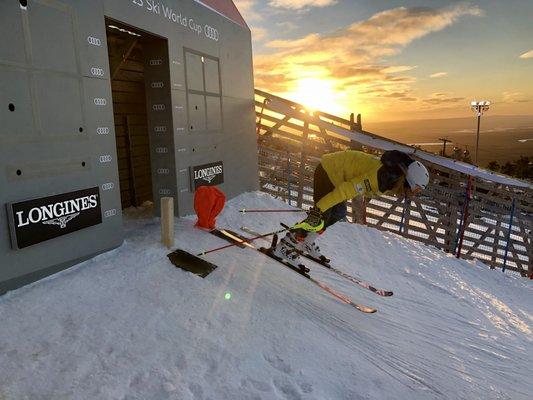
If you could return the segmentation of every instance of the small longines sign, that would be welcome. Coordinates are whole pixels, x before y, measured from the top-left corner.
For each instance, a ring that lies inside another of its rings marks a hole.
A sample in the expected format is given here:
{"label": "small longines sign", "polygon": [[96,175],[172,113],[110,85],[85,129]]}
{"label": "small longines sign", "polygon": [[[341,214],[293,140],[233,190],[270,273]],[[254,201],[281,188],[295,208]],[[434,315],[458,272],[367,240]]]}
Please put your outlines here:
{"label": "small longines sign", "polygon": [[223,162],[221,161],[211,163],[198,166],[190,167],[191,181],[191,186],[194,191],[201,186],[212,186],[220,184],[224,182],[223,169]]}
{"label": "small longines sign", "polygon": [[36,199],[15,203],[11,203],[7,205],[12,237],[12,244],[14,248],[20,249],[54,238],[98,224],[102,222],[100,196],[98,187]]}

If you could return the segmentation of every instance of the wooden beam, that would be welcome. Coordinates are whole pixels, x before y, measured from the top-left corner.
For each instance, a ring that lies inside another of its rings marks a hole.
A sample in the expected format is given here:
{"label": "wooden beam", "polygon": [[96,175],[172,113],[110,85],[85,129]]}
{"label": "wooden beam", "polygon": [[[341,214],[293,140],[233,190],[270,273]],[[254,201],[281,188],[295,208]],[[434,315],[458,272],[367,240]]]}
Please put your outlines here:
{"label": "wooden beam", "polygon": [[125,41],[124,45],[120,48],[119,53],[123,57],[118,59],[110,66],[112,72],[111,76],[111,80],[113,80],[119,72],[121,67],[128,58],[131,53],[136,45],[138,41],[137,39],[132,37]]}

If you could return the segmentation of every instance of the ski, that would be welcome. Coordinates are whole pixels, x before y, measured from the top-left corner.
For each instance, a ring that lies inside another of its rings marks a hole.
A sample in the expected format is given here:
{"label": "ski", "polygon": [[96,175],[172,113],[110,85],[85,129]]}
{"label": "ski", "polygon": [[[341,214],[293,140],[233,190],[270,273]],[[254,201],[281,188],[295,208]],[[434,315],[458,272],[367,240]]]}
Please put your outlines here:
{"label": "ski", "polygon": [[220,229],[216,228],[208,232],[210,233],[217,237],[228,241],[235,244],[237,246],[241,248],[245,248],[247,244],[235,239],[238,234],[230,230],[224,229]]}
{"label": "ski", "polygon": [[300,269],[295,267],[289,263],[273,254],[270,248],[261,247],[257,250],[280,263],[309,280],[322,289],[326,291],[339,300],[346,304],[351,306],[364,313],[375,313],[377,309],[353,302],[350,298],[346,296],[335,291],[328,286],[322,282],[310,276],[309,273],[304,272]]}
{"label": "ski", "polygon": [[[322,282],[309,275],[308,268],[302,269],[294,266],[282,259],[276,256],[272,253],[270,248],[266,248],[262,247],[258,248],[249,242],[247,238],[234,232],[226,230],[221,230],[228,234],[218,236],[232,243],[240,243],[256,250],[277,261],[297,273],[301,275],[332,295],[333,296],[344,303],[349,305],[364,313],[375,313],[377,309],[353,302],[350,298],[337,292]],[[274,235],[273,242],[277,241],[277,235]]]}
{"label": "ski", "polygon": [[[369,283],[365,281],[348,274],[337,268],[333,266],[329,263],[311,256],[305,252],[301,252],[301,255],[311,260],[332,271],[351,282],[372,292],[380,296],[387,297],[392,296],[393,292],[388,290],[380,289],[376,288]],[[246,227],[239,228],[243,231],[253,235],[258,235],[257,233],[250,229]],[[282,224],[284,227],[286,226]]]}

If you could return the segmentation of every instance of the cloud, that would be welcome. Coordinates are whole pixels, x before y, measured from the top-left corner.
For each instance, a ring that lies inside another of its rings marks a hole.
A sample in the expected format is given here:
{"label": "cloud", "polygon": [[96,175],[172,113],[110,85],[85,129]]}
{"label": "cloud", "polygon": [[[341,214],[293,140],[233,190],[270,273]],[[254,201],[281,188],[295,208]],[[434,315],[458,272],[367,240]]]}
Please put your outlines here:
{"label": "cloud", "polygon": [[522,54],[521,56],[520,54],[520,58],[524,59],[528,59],[533,58],[533,50],[531,50],[527,52]]}
{"label": "cloud", "polygon": [[406,72],[414,69],[418,67],[416,66],[408,66],[402,65],[398,66],[390,66],[383,69],[381,71],[387,74],[391,74],[403,72]]}
{"label": "cloud", "polygon": [[296,30],[298,27],[295,23],[288,21],[284,21],[286,22],[279,22],[275,25],[285,30],[285,32],[288,32]]}
{"label": "cloud", "polygon": [[298,10],[310,8],[315,7],[325,7],[333,5],[337,3],[337,0],[271,0],[269,3],[270,6],[278,8],[282,8],[294,10]]}
{"label": "cloud", "polygon": [[254,41],[260,41],[264,40],[267,36],[267,32],[268,33],[266,29],[258,27],[251,27],[252,37]]}
{"label": "cloud", "polygon": [[252,22],[256,22],[262,20],[262,15],[254,10],[255,4],[255,0],[234,0],[235,5],[247,23]]}
{"label": "cloud", "polygon": [[448,75],[448,73],[446,72],[438,72],[434,73],[428,76],[431,78],[438,78],[443,77]]}
{"label": "cloud", "polygon": [[452,97],[447,93],[433,93],[429,98],[423,99],[424,102],[433,105],[453,105],[460,102],[465,101],[465,97]]}
{"label": "cloud", "polygon": [[530,101],[524,97],[523,93],[519,92],[515,92],[505,91],[502,94],[502,99],[504,103],[524,103]]}
{"label": "cloud", "polygon": [[[400,65],[383,64],[386,58],[400,53],[402,49],[417,39],[450,26],[460,18],[467,16],[479,16],[484,13],[478,6],[457,5],[438,9],[423,7],[410,8],[400,7],[383,11],[373,15],[366,20],[360,21],[326,34],[313,33],[299,38],[288,40],[274,40],[266,43],[270,54],[259,54],[254,58],[256,82],[257,86],[269,90],[269,78],[272,74],[285,76],[285,86],[288,91],[302,75],[318,68],[327,72],[323,75],[340,81],[337,86],[340,90],[353,90],[358,85],[360,90],[363,83],[369,85],[373,79],[386,87],[392,84],[398,85],[397,91],[406,89],[401,85],[409,85],[416,80],[412,77],[400,75],[416,67]],[[401,74],[391,78],[390,74]]]}

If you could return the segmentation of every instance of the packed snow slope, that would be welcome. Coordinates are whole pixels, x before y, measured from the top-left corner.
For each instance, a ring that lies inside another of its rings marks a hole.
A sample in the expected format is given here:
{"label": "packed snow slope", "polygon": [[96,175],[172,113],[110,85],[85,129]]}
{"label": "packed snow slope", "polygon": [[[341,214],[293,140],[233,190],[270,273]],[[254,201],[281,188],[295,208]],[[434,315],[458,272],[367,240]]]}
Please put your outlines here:
{"label": "packed snow slope", "polygon": [[[148,216],[149,210],[128,210],[125,244],[119,248],[52,277],[0,297],[0,399],[212,399],[532,399],[533,343],[533,291],[531,282],[512,273],[504,274],[482,265],[458,260],[440,251],[392,234],[342,222],[336,225],[318,240],[338,268],[395,292],[393,297],[383,298],[355,286],[323,267],[309,263],[314,276],[355,300],[378,308],[378,312],[368,316],[336,300],[306,279],[252,249],[231,248],[205,257],[220,266],[204,280],[172,266],[165,255],[169,252],[159,244],[159,220]],[[262,231],[277,229],[279,221],[294,222],[303,214],[239,214],[238,208],[287,208],[285,204],[262,193],[250,193],[229,201],[217,225],[237,230],[243,225]],[[195,227],[193,217],[175,220],[176,246],[195,253],[227,243]]]}

